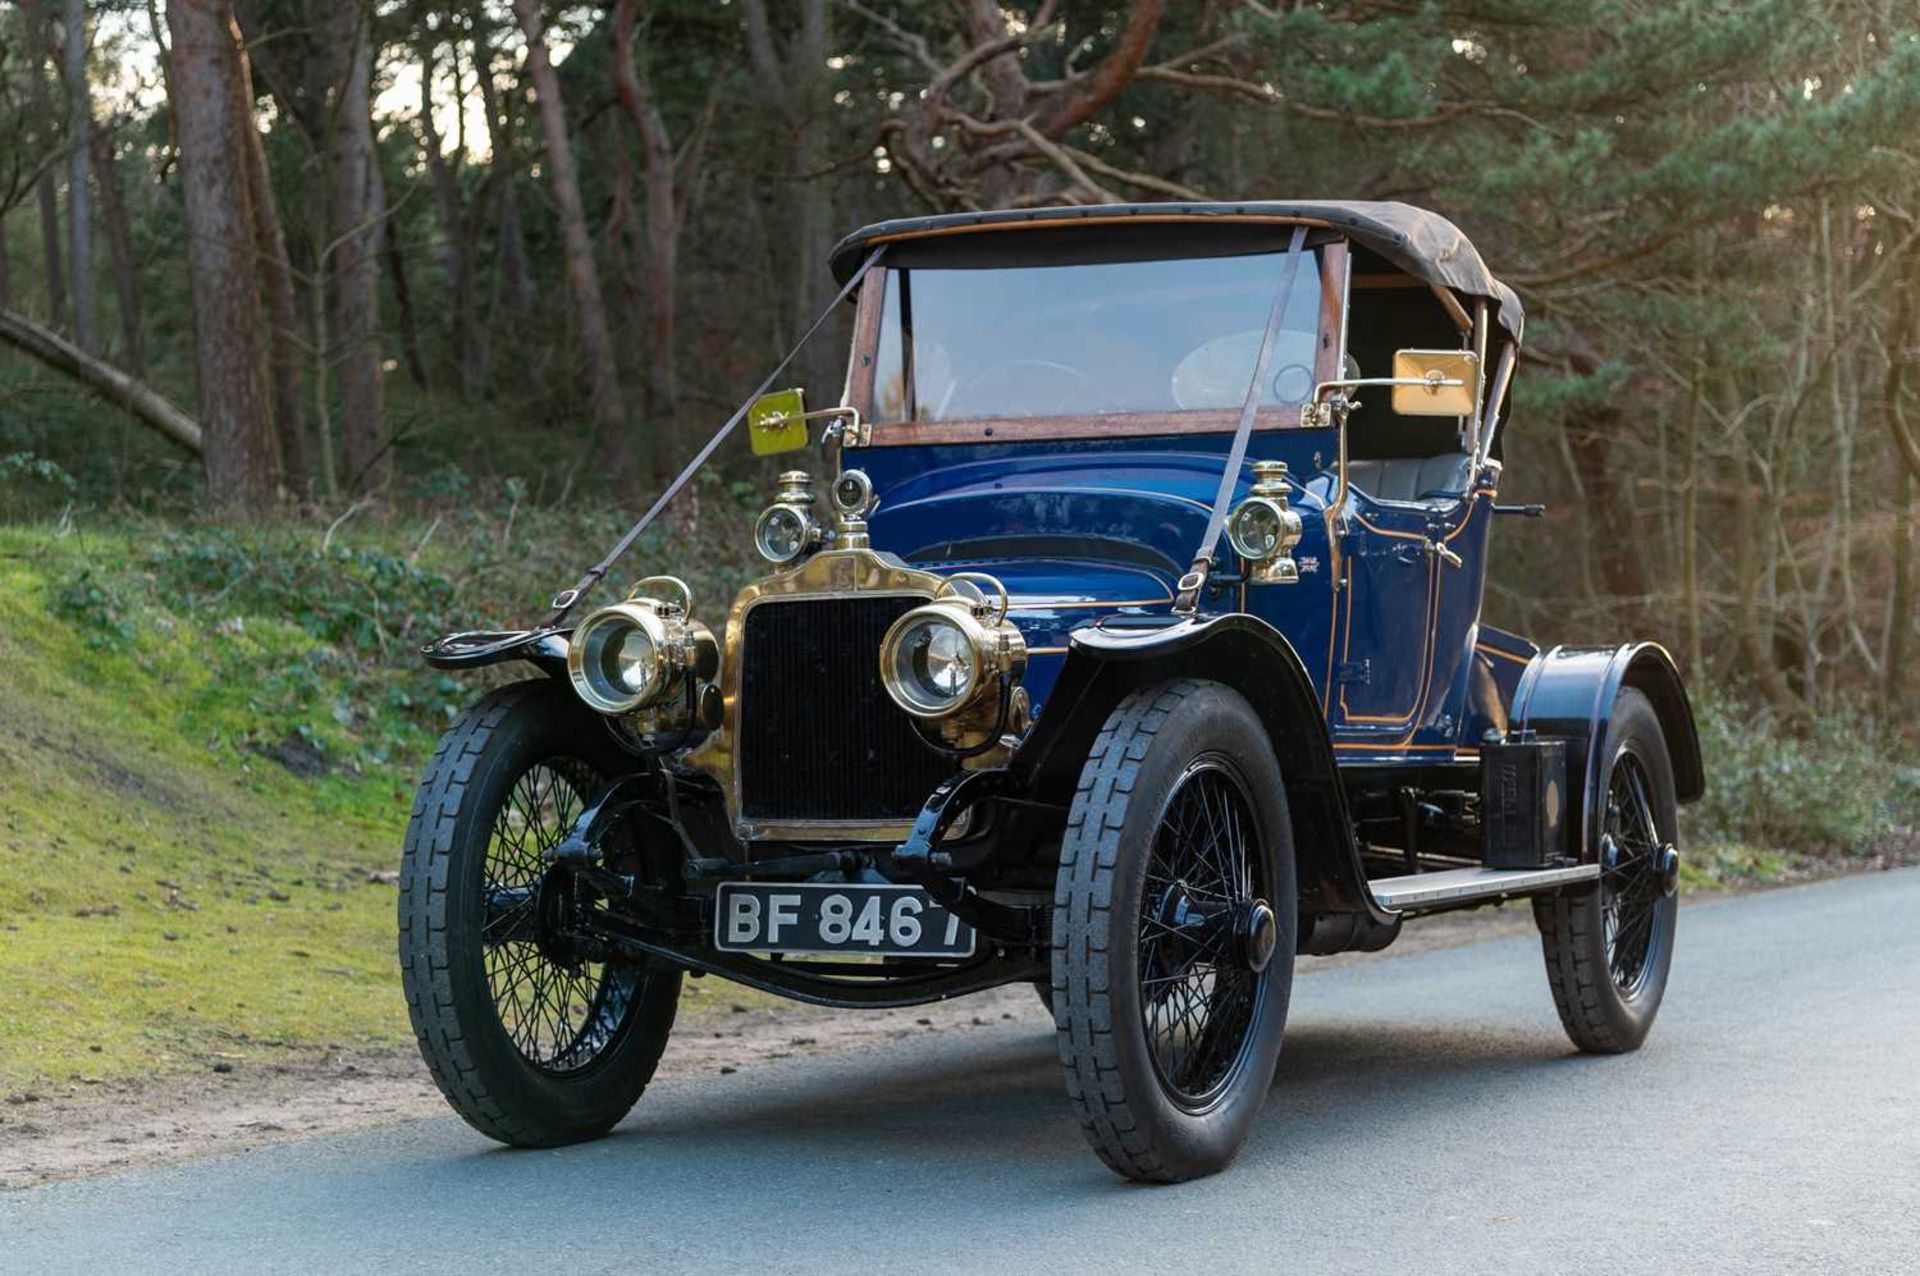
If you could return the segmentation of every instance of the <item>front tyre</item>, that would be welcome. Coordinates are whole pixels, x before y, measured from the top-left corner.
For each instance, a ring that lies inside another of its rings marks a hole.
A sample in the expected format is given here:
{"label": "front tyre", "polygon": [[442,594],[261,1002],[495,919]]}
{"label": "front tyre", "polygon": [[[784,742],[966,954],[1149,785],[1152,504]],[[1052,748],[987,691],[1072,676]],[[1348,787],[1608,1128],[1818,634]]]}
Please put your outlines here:
{"label": "front tyre", "polygon": [[1053,919],[1052,987],[1058,1046],[1070,1098],[1093,1150],[1117,1173],[1139,1181],[1178,1182],[1217,1172],[1233,1159],[1258,1116],[1277,1063],[1289,1001],[1297,925],[1293,843],[1281,774],[1263,726],[1243,697],[1219,684],[1187,679],[1134,692],[1110,714],[1083,767],[1062,846]]}
{"label": "front tyre", "polygon": [[1640,1047],[1660,1008],[1673,954],[1677,916],[1676,796],[1672,764],[1657,714],[1644,694],[1630,687],[1618,693],[1604,743],[1603,793],[1594,851],[1602,870],[1599,884],[1588,890],[1537,899],[1534,908],[1555,1005],[1571,1041],[1587,1053],[1623,1053]]}
{"label": "front tyre", "polygon": [[[541,679],[498,689],[475,704],[442,736],[414,802],[400,874],[399,948],[404,994],[421,1053],[447,1100],[464,1119],[487,1136],[517,1146],[554,1146],[597,1137],[624,1117],[652,1077],[671,1027],[681,985],[678,971],[649,973],[570,945],[563,923],[570,901],[565,874],[548,870],[543,854],[563,837],[597,786],[619,770],[623,758],[598,720],[563,684]],[[646,873],[650,866],[630,836],[616,830],[608,845],[609,867],[622,873]]]}

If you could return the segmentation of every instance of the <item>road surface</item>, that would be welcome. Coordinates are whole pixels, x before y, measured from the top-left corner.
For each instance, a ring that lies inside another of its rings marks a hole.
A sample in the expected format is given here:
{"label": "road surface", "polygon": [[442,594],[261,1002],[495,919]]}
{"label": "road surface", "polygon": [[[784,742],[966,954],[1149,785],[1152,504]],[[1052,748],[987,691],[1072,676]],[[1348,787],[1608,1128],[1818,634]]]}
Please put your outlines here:
{"label": "road surface", "polygon": [[1303,978],[1271,1102],[1248,1148],[1229,1172],[1192,1185],[1146,1189],[1113,1179],[1084,1147],[1062,1099],[1051,1037],[1039,1016],[827,1057],[797,1059],[658,1086],[611,1139],[557,1152],[500,1151],[450,1118],[0,1196],[0,1272],[113,1272],[1050,1272],[1912,1272],[1920,1268],[1920,871],[1903,869],[1685,908],[1665,1012],[1637,1055],[1600,1060],[1571,1055],[1552,1010],[1536,943],[1517,937],[1349,966]]}

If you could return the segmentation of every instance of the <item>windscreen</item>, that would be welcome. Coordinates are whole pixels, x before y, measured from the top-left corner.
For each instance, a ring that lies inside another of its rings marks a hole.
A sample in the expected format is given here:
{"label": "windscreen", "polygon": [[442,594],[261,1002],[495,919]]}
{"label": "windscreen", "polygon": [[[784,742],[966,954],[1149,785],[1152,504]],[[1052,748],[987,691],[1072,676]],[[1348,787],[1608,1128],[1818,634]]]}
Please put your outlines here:
{"label": "windscreen", "polygon": [[[875,385],[874,420],[934,422],[1000,418],[1239,409],[1247,393],[1286,254],[1277,252],[1239,256],[963,269],[888,270]],[[1320,293],[1320,254],[1311,250],[1303,255],[1285,307],[1261,405],[1300,404],[1313,394]]]}

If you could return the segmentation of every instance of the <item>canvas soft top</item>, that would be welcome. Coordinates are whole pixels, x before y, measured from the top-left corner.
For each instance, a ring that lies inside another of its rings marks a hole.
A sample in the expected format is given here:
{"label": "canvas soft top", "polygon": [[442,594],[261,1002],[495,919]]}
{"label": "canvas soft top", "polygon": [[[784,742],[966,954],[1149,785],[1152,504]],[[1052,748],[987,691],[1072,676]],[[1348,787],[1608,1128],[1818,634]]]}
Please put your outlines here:
{"label": "canvas soft top", "polygon": [[[1179,240],[1190,239],[1194,253],[1211,256],[1222,231],[1237,228],[1229,238],[1246,244],[1246,232],[1263,224],[1305,223],[1334,230],[1424,282],[1495,303],[1500,324],[1518,341],[1524,326],[1523,308],[1513,290],[1493,277],[1475,248],[1455,224],[1438,214],[1400,202],[1303,200],[1289,201],[1129,203],[961,213],[887,220],[854,231],[833,248],[830,261],[835,276],[844,283],[872,248],[885,244],[909,245],[921,264],[937,264],[922,254],[934,240],[942,240],[942,264],[963,264],[957,259],[974,254],[995,231],[1031,229],[1048,231],[1045,256],[1052,258],[1057,247],[1069,261],[1088,240],[1106,243],[1127,235],[1129,226],[1162,228]],[[1251,242],[1233,251],[1256,251]]]}

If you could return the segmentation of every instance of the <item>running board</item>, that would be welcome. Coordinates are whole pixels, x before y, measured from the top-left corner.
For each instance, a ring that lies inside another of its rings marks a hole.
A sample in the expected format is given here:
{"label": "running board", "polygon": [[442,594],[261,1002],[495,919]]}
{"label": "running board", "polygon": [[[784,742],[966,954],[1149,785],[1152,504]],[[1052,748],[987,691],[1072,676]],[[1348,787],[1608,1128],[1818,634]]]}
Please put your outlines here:
{"label": "running board", "polygon": [[1392,911],[1404,911],[1471,900],[1535,894],[1599,878],[1598,864],[1581,864],[1572,866],[1538,869],[1496,869],[1473,867],[1379,879],[1368,883],[1379,906]]}

